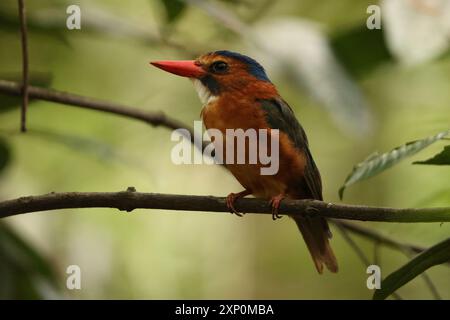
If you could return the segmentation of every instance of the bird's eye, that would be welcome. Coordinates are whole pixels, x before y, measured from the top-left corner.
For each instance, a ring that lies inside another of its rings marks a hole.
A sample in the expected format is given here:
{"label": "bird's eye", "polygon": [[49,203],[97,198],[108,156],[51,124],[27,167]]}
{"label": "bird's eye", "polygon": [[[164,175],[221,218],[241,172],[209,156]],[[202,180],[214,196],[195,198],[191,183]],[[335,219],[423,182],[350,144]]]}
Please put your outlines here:
{"label": "bird's eye", "polygon": [[215,73],[225,73],[228,69],[228,64],[222,61],[216,61],[218,62],[214,62],[210,67],[210,70]]}

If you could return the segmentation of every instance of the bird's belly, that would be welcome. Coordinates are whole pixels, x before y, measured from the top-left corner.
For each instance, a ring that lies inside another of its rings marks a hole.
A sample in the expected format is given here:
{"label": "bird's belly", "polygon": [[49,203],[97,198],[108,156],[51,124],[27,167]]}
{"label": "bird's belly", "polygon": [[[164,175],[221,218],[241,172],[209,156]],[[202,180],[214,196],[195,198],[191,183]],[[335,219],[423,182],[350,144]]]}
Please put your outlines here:
{"label": "bird's belly", "polygon": [[[295,198],[297,193],[296,189],[303,178],[306,162],[305,155],[294,148],[290,141],[284,133],[280,133],[278,143],[278,152],[276,153],[274,148],[271,148],[270,155],[270,162],[262,164],[260,156],[261,146],[266,143],[260,144],[259,138],[256,139],[257,153],[253,160],[257,163],[250,161],[250,152],[255,152],[255,149],[250,147],[250,143],[247,141],[243,145],[236,144],[236,140],[227,138],[226,134],[223,134],[224,141],[218,145],[215,141],[216,153],[221,146],[222,150],[222,158],[226,167],[235,177],[245,189],[250,191],[255,197],[269,199],[277,195],[282,194]],[[238,148],[244,150],[240,150],[244,156],[244,163],[237,162]],[[271,174],[263,174],[263,168],[267,169],[269,167],[273,168]],[[227,153],[230,149],[228,148],[233,148],[233,157],[227,157]],[[262,153],[267,155],[267,150],[263,150]]]}
{"label": "bird's belly", "polygon": [[[233,174],[243,187],[252,192],[254,196],[261,198],[269,199],[276,195],[283,194],[295,197],[295,188],[303,178],[306,162],[305,154],[294,147],[286,134],[280,131],[278,142],[278,169],[273,175],[265,175],[261,174],[261,168],[271,166],[260,162],[260,143],[259,136],[257,133],[256,143],[258,150],[257,161],[254,163],[249,161],[249,152],[255,152],[250,147],[249,141],[245,140],[244,149],[245,159],[244,164],[237,163],[236,140],[227,138],[226,129],[242,129],[244,130],[253,129],[257,131],[261,129],[269,130],[269,143],[271,134],[263,115],[258,112],[248,113],[243,113],[244,108],[234,109],[233,112],[227,112],[215,105],[210,105],[203,110],[202,115],[206,129],[218,129],[222,134],[223,142],[218,145],[214,142],[216,148],[221,146],[222,152],[222,156],[228,170]],[[227,163],[227,146],[234,148],[234,155],[232,163]]]}
{"label": "bird's belly", "polygon": [[280,179],[275,175],[261,175],[260,170],[261,166],[254,164],[230,164],[226,165],[227,169],[233,174],[240,183],[246,190],[250,190],[254,196],[260,198],[269,199],[276,195],[281,194],[286,192],[288,188],[288,184],[284,181]]}

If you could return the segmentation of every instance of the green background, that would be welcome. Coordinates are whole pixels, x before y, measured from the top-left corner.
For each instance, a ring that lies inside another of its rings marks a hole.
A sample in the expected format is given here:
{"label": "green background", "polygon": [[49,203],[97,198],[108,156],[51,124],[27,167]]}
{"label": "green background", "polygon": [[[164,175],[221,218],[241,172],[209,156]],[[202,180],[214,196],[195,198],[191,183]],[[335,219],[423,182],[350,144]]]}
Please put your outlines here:
{"label": "green background", "polygon": [[[37,272],[35,260],[9,265],[0,276],[1,298],[41,297],[155,299],[369,299],[374,293],[366,288],[366,268],[336,229],[332,243],[340,265],[339,273],[318,275],[294,223],[286,218],[273,222],[269,216],[251,215],[240,218],[226,214],[189,213],[153,210],[141,210],[125,213],[110,209],[75,209],[30,214],[8,218],[1,221],[43,255],[55,275],[55,289],[38,275],[24,278]],[[152,111],[162,111],[190,125],[200,118],[201,105],[190,82],[148,66],[150,60],[194,58],[191,53],[227,49],[249,54],[255,51],[245,38],[230,31],[196,6],[183,8],[177,17],[172,8],[169,22],[162,1],[135,0],[131,1],[103,0],[77,2],[82,9],[82,29],[69,31],[65,26],[66,8],[72,1],[27,1],[29,17],[43,12],[58,22],[51,24],[47,18],[29,24],[30,67],[36,83],[60,90],[120,103]],[[365,30],[366,7],[374,1],[274,1],[269,5],[263,1],[218,1],[252,26],[274,19],[308,19],[318,23],[332,44],[337,58],[360,88],[373,114],[374,130],[365,137],[346,134],[335,125],[329,112],[281,71],[269,76],[295,111],[308,135],[312,151],[323,178],[325,200],[339,202],[337,191],[354,165],[376,150],[383,152],[409,141],[422,138],[447,129],[450,122],[450,56],[445,54],[419,65],[403,66],[388,53],[381,32]],[[10,152],[10,160],[0,175],[0,200],[55,191],[121,191],[132,185],[139,191],[148,192],[223,196],[242,189],[236,180],[221,167],[205,165],[174,165],[170,158],[170,131],[112,115],[40,101],[31,102],[28,114],[28,134],[19,133],[19,104],[0,94],[0,139]],[[346,203],[381,206],[410,207],[450,205],[450,169],[444,166],[412,166],[412,161],[427,159],[442,150],[443,142],[438,142],[418,155],[376,177],[348,188],[344,199]],[[20,37],[17,27],[17,1],[7,0],[0,3],[0,79],[21,79]],[[429,246],[449,236],[449,224],[367,223],[362,223],[402,241]],[[408,261],[404,255],[390,249],[378,248],[383,278]],[[439,265],[428,272],[443,299],[450,299],[450,268]],[[422,278],[419,277],[398,291],[403,298],[432,298]],[[80,265],[82,272],[82,290],[65,290],[66,267],[73,264]],[[374,243],[354,236],[370,260],[374,255]],[[152,42],[141,34],[146,32],[163,35]],[[90,15],[98,25],[85,23],[83,19]],[[13,258],[18,251],[5,243]],[[167,41],[181,44],[183,48],[175,48]],[[103,19],[105,11],[111,19]]]}

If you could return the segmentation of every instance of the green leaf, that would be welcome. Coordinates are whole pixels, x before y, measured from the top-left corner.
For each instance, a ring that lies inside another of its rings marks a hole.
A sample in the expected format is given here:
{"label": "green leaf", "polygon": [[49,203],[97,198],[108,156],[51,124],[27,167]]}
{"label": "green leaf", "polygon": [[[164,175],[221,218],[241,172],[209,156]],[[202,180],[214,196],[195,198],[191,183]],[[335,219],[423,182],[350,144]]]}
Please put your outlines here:
{"label": "green leaf", "polygon": [[450,134],[450,130],[447,130],[436,135],[425,138],[425,139],[409,142],[390,151],[382,154],[373,154],[363,161],[354,166],[353,170],[347,177],[343,185],[339,190],[339,196],[342,200],[344,191],[347,187],[359,181],[364,180],[376,175],[393,166],[405,158],[413,155],[439,140]]}
{"label": "green leaf", "polygon": [[0,288],[0,299],[43,299],[56,298],[59,296],[60,282],[49,262],[31,245],[26,241],[15,231],[11,227],[4,223],[0,222],[0,282],[2,285]]}
{"label": "green leaf", "polygon": [[437,265],[450,261],[450,237],[418,255],[413,259],[399,269],[392,273],[381,282],[381,289],[375,291],[373,298],[375,300],[381,300],[386,298],[398,289],[431,267]]}
{"label": "green leaf", "polygon": [[164,7],[166,18],[167,23],[172,23],[176,21],[181,15],[184,11],[186,7],[186,3],[184,1],[180,0],[161,0],[162,3]]}
{"label": "green leaf", "polygon": [[445,146],[443,151],[431,158],[423,161],[419,161],[413,162],[413,164],[430,165],[450,165],[450,145],[446,146]]}

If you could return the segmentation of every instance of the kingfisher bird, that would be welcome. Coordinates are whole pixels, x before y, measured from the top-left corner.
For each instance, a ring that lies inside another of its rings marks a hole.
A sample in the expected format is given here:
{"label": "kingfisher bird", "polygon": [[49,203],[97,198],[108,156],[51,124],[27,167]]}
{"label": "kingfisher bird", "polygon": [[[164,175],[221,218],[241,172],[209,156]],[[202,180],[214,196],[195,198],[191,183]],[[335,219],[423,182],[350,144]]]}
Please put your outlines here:
{"label": "kingfisher bird", "polygon": [[[224,164],[244,188],[241,192],[228,194],[226,203],[231,212],[240,215],[233,206],[237,199],[250,195],[270,201],[273,219],[279,218],[278,211],[282,199],[312,199],[323,200],[321,176],[309,149],[308,140],[304,130],[296,118],[292,109],[282,98],[261,64],[246,55],[226,50],[221,50],[203,54],[195,60],[170,60],[149,62],[154,66],[170,73],[191,79],[203,105],[201,116],[206,129],[219,129],[226,136],[226,129],[267,129],[270,135],[272,129],[278,129],[279,149],[279,171],[273,175],[260,175],[261,162]],[[324,217],[293,216],[306,244],[318,272],[323,273],[324,265],[332,272],[338,272],[338,264],[329,242],[331,234],[327,221]]]}

